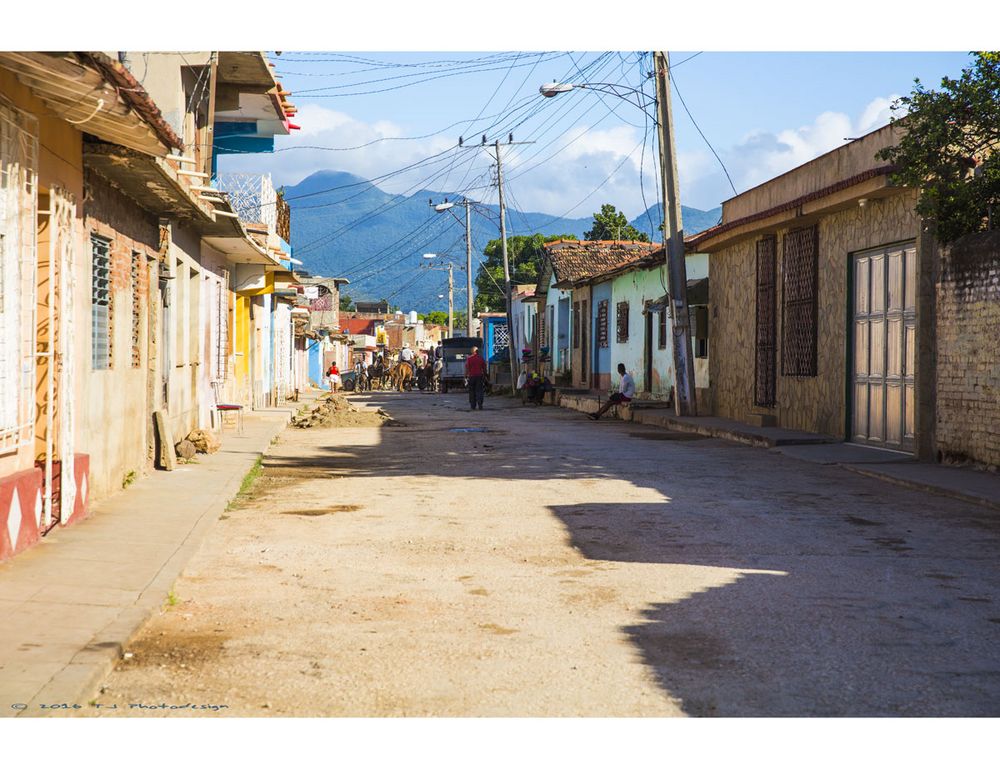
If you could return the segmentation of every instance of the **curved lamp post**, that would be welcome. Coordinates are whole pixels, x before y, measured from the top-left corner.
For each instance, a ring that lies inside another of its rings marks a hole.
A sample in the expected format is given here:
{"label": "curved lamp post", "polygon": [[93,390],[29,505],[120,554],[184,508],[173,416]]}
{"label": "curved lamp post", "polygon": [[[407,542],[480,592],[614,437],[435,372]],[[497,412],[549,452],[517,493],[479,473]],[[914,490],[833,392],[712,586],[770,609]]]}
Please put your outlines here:
{"label": "curved lamp post", "polygon": [[[657,109],[656,123],[658,130],[663,191],[668,281],[672,313],[675,410],[679,416],[695,416],[697,412],[691,351],[690,322],[687,299],[687,281],[675,154],[673,143],[673,130],[669,84],[669,59],[666,53],[657,51],[654,55],[657,97],[653,102]],[[576,89],[587,89],[609,94],[626,101],[649,115],[646,109],[651,103],[644,93],[628,86],[604,83],[586,83],[578,84],[551,82],[542,85],[538,91],[548,99]]]}

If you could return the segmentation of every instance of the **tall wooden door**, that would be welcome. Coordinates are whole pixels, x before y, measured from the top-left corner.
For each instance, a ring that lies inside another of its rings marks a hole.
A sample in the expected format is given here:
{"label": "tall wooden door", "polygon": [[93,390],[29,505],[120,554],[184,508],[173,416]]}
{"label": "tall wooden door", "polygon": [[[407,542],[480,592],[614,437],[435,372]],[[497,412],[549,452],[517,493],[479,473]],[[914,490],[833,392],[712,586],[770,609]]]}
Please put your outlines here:
{"label": "tall wooden door", "polygon": [[913,452],[915,435],[916,261],[915,245],[911,242],[858,253],[853,256],[853,307],[854,341],[852,375],[852,437],[854,441],[904,451]]}

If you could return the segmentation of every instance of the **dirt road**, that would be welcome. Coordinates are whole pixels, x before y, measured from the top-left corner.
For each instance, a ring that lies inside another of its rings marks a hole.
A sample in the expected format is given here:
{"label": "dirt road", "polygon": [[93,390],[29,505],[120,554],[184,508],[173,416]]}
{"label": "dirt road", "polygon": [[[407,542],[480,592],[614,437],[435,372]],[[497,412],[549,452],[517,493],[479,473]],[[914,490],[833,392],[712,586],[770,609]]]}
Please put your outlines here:
{"label": "dirt road", "polygon": [[222,516],[176,586],[173,598],[138,637],[98,697],[99,715],[470,716],[865,715],[997,715],[1000,685],[995,654],[1000,615],[992,600],[1000,583],[997,516],[981,508],[920,495],[852,474],[737,445],[610,421],[594,424],[577,413],[489,398],[486,412],[468,412],[465,394],[360,395],[353,402],[386,409],[399,423],[383,427],[287,429],[266,460],[252,497]]}

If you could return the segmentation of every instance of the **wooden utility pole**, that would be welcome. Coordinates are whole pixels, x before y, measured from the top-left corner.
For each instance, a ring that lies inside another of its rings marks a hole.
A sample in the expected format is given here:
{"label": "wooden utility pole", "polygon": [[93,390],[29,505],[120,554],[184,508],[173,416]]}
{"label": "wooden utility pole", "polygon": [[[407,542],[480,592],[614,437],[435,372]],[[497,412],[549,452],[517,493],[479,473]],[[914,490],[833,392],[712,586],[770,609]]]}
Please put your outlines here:
{"label": "wooden utility pole", "polygon": [[454,316],[453,305],[453,265],[450,261],[448,264],[448,334],[449,338],[453,337]]}
{"label": "wooden utility pole", "polygon": [[496,139],[495,146],[497,167],[501,246],[504,275],[504,284],[508,337],[508,344],[511,378],[512,393],[518,378],[517,354],[515,347],[515,339],[512,312],[512,296],[506,233],[505,212],[500,141]]}
{"label": "wooden utility pole", "polygon": [[472,249],[470,201],[466,199],[463,203],[465,210],[466,244],[467,297],[467,313],[466,334],[469,338],[473,336],[473,302],[472,279]]}
{"label": "wooden utility pole", "polygon": [[669,58],[667,52],[657,51],[654,55],[660,160],[664,194],[664,230],[669,292],[672,312],[674,381],[675,410],[678,416],[696,416],[697,411],[691,341],[690,319],[687,298],[687,280],[674,142],[669,80]]}

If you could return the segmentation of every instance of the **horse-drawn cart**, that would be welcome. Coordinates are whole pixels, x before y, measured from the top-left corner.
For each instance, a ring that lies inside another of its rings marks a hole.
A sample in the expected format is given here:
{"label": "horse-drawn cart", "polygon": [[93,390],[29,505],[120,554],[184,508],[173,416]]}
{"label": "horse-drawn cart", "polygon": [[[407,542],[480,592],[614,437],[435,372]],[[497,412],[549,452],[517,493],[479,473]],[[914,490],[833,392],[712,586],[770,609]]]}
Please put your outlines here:
{"label": "horse-drawn cart", "polygon": [[440,376],[440,388],[442,393],[447,393],[450,388],[462,388],[466,387],[465,368],[465,361],[471,354],[473,346],[482,349],[482,339],[477,337],[453,337],[442,340],[443,364]]}

